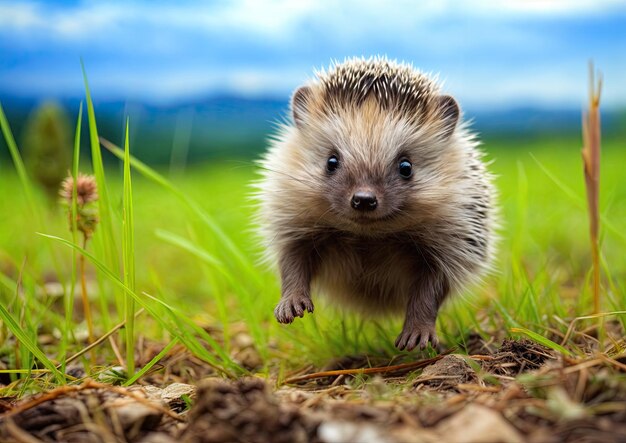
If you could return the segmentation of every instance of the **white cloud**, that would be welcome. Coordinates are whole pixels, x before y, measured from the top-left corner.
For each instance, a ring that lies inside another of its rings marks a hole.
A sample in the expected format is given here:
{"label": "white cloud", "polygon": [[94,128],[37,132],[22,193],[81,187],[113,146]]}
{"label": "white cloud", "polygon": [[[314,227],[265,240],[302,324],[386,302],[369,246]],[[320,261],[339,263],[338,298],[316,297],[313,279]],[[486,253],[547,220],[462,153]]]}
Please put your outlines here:
{"label": "white cloud", "polygon": [[310,0],[296,2],[287,0],[269,0],[264,2],[252,0],[241,0],[212,5],[201,3],[194,4],[134,3],[82,3],[75,7],[60,7],[42,3],[11,3],[0,4],[0,27],[26,33],[40,32],[61,38],[102,38],[102,34],[118,30],[123,26],[140,26],[151,25],[165,30],[172,29],[184,30],[189,29],[212,31],[231,28],[268,36],[279,36],[294,29],[301,18],[320,12],[320,3]]}
{"label": "white cloud", "polygon": [[69,38],[80,37],[86,37],[105,31],[107,27],[115,26],[117,21],[123,18],[124,9],[114,5],[83,5],[78,8],[59,9],[52,6],[39,3],[20,3],[8,4],[0,4],[0,25],[2,29],[15,31],[24,34],[23,36],[36,36],[41,33],[54,37],[65,37]]}
{"label": "white cloud", "polygon": [[302,20],[313,17],[333,27],[328,31],[345,35],[366,22],[378,27],[395,29],[427,22],[435,18],[444,18],[455,15],[474,16],[497,16],[502,19],[518,18],[522,15],[568,16],[572,14],[593,13],[626,6],[622,0],[425,0],[418,2],[407,0],[384,3],[374,0],[351,0],[340,2],[329,0],[305,0],[301,1],[283,0],[237,0],[210,4],[199,2],[183,3],[142,2],[138,3],[126,2],[83,2],[75,6],[62,7],[40,2],[7,2],[0,5],[0,27],[25,32],[43,32],[59,38],[95,37],[102,38],[99,34],[118,30],[120,26],[137,26],[148,24],[166,29],[190,29],[212,31],[223,29],[239,30],[269,37],[279,37],[293,34]]}
{"label": "white cloud", "polygon": [[600,12],[617,7],[623,8],[624,4],[622,0],[509,0],[505,1],[491,0],[473,0],[468,2],[468,7],[484,12],[491,11],[495,13],[540,15],[559,15],[564,16]]}
{"label": "white cloud", "polygon": [[151,3],[146,11],[145,5],[138,6],[136,17],[142,16],[151,21],[158,22],[165,16],[170,24],[211,28],[227,28],[245,30],[251,33],[275,36],[294,33],[298,25],[305,19],[313,19],[324,25],[330,34],[345,36],[354,35],[367,36],[369,31],[376,33],[383,29],[395,30],[410,27],[427,26],[434,21],[456,16],[469,17],[496,17],[503,21],[520,19],[525,16],[534,17],[541,15],[548,17],[601,13],[614,9],[626,9],[626,4],[621,0],[422,0],[398,0],[391,2],[382,2],[378,0],[344,0],[340,2],[332,0],[236,0],[213,6],[197,6],[184,8],[160,5],[158,12]]}
{"label": "white cloud", "polygon": [[[585,60],[564,62],[558,68],[535,65],[517,69],[494,72],[488,66],[465,72],[451,72],[446,79],[445,90],[460,99],[461,102],[474,109],[495,108],[493,109],[520,106],[559,107],[581,108],[587,103],[588,85],[588,66]],[[626,59],[611,66],[605,66],[600,69],[603,77],[602,105],[604,109],[622,109],[626,103],[626,90],[621,79],[626,69]],[[603,66],[599,64],[595,68]]]}
{"label": "white cloud", "polygon": [[22,29],[26,29],[40,27],[45,24],[44,17],[42,17],[41,12],[36,4],[30,3],[10,4],[4,3],[6,4],[0,4],[0,24],[3,28]]}
{"label": "white cloud", "polygon": [[[581,17],[600,13],[609,18],[615,9],[626,9],[626,3],[615,0],[435,0],[380,2],[372,0],[331,1],[243,0],[207,3],[115,2],[86,1],[73,6],[56,6],[40,2],[4,2],[0,1],[0,37],[27,55],[22,66],[19,53],[0,72],[0,83],[3,87],[50,93],[81,89],[81,83],[52,63],[60,64],[58,54],[63,52],[64,71],[79,74],[78,55],[85,56],[94,88],[127,96],[135,95],[163,100],[220,90],[250,95],[267,94],[285,94],[332,57],[385,53],[411,61],[424,70],[441,71],[451,91],[470,103],[542,102],[571,103],[585,87],[585,61],[592,54],[607,73],[607,101],[626,104],[626,88],[620,81],[626,69],[626,59],[617,49],[626,39],[618,34],[591,50],[586,36],[576,35],[578,43],[572,44],[552,26],[559,16],[582,23]],[[40,72],[31,70],[37,54],[53,48],[56,59],[36,64]],[[542,22],[538,17],[555,21]]]}
{"label": "white cloud", "polygon": [[294,31],[293,27],[303,18],[309,15],[319,13],[321,9],[321,2],[310,0],[301,1],[283,0],[260,1],[256,0],[241,0],[226,3],[214,10],[202,10],[192,18],[185,14],[181,14],[178,18],[181,24],[195,24],[196,26],[229,27],[243,29],[255,33],[275,36],[288,31]]}

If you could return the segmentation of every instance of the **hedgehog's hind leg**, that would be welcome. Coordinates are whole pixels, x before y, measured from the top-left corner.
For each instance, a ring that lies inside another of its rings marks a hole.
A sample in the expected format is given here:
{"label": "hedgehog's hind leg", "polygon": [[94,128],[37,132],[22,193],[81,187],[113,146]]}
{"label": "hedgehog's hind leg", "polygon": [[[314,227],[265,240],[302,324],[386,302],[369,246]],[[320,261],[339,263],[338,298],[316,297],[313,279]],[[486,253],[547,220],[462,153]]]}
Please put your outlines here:
{"label": "hedgehog's hind leg", "polygon": [[408,300],[404,324],[402,331],[395,341],[395,346],[400,350],[405,350],[410,351],[419,345],[420,349],[425,349],[430,341],[434,349],[438,344],[438,339],[435,328],[436,320],[439,308],[449,291],[449,285],[444,275],[440,274],[429,273],[420,275],[411,296]]}

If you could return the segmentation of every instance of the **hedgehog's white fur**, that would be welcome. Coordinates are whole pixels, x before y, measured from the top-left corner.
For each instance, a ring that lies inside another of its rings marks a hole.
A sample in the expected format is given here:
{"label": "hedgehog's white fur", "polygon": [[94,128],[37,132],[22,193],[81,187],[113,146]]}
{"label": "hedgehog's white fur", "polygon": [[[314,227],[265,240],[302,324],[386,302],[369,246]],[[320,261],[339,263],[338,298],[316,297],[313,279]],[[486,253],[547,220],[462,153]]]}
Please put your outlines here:
{"label": "hedgehog's white fur", "polygon": [[[415,243],[416,250],[425,257],[426,266],[432,266],[445,275],[451,289],[456,290],[477,279],[488,269],[494,255],[496,222],[495,192],[476,140],[464,122],[456,125],[450,135],[443,137],[444,122],[439,104],[440,92],[438,83],[410,66],[381,58],[367,59],[357,58],[334,64],[328,71],[320,70],[308,85],[309,91],[305,101],[294,100],[291,110],[302,118],[302,124],[282,126],[260,163],[262,178],[256,185],[259,204],[258,219],[268,258],[273,263],[278,261],[286,248],[301,239],[321,240],[336,234],[340,244],[335,251],[331,246],[312,281],[313,287],[327,295],[368,311],[379,312],[403,309],[412,287],[404,274],[409,270],[384,245],[395,238],[406,238]],[[388,171],[402,152],[412,159],[415,171],[408,191],[399,184],[380,185],[385,193],[381,205],[397,200],[399,209],[389,218],[362,225],[353,221],[342,210],[340,193],[364,177],[381,177],[381,183],[393,183]],[[324,169],[330,152],[340,152],[346,181],[330,186]],[[372,245],[368,253],[381,255],[379,262],[372,264],[354,246],[356,239],[362,239]],[[353,289],[346,277],[359,272],[368,274]]]}

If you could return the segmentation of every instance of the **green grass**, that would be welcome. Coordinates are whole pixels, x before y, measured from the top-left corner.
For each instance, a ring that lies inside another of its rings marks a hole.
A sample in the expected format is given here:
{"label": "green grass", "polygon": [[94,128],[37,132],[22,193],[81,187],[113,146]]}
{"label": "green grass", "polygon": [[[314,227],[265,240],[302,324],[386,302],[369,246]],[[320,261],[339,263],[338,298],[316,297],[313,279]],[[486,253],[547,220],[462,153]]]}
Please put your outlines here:
{"label": "green grass", "polygon": [[131,293],[135,291],[135,258],[134,235],[134,219],[133,200],[131,176],[130,151],[129,138],[129,119],[127,119],[126,124],[124,150],[123,207],[123,255],[124,283],[129,290],[126,295],[125,305],[126,355],[126,366],[129,377],[133,377],[135,370],[135,334],[134,329],[135,307],[135,303]]}
{"label": "green grass", "polygon": [[[6,363],[14,383],[0,392],[6,395],[37,389],[49,381],[63,382],[66,357],[87,346],[80,338],[84,326],[81,313],[74,308],[77,253],[86,255],[97,338],[108,332],[116,323],[125,321],[125,327],[113,335],[116,342],[125,343],[126,384],[132,383],[148,372],[179,342],[219,373],[232,378],[249,372],[234,359],[231,338],[243,328],[250,336],[263,363],[257,371],[282,378],[284,373],[307,364],[324,365],[330,358],[352,354],[394,355],[393,342],[401,327],[401,319],[369,319],[335,309],[330,302],[316,299],[316,312],[285,327],[273,320],[273,308],[280,295],[276,274],[257,263],[261,252],[253,233],[249,185],[256,173],[251,161],[228,161],[197,165],[170,182],[164,170],[154,170],[131,156],[127,130],[124,148],[110,147],[124,167],[103,164],[91,98],[87,87],[87,108],[92,164],[80,163],[81,172],[94,171],[99,187],[100,226],[84,250],[69,230],[65,210],[50,208],[28,178],[8,126],[0,111],[0,121],[14,163],[0,165],[0,320],[0,360]],[[592,303],[589,287],[590,258],[587,217],[578,137],[545,137],[530,140],[488,140],[485,145],[497,180],[502,210],[501,244],[493,276],[445,305],[437,325],[447,347],[462,346],[473,332],[488,337],[526,336],[561,352],[580,354],[573,333],[565,343],[560,343],[573,319],[591,313]],[[626,183],[622,178],[626,155],[617,140],[604,143],[601,192],[604,312],[623,311],[602,318],[625,322],[626,282]],[[83,356],[82,361],[91,376],[118,362],[107,340],[98,347],[98,367]],[[133,365],[143,339],[159,342],[164,350],[138,368]],[[59,281],[64,287],[62,300],[47,292],[47,282]],[[41,336],[62,336],[60,344],[41,344]],[[78,129],[73,174],[77,173],[80,157]],[[595,322],[595,318],[576,321],[576,331]],[[135,317],[136,307],[145,312]],[[42,382],[26,384],[22,380]]]}

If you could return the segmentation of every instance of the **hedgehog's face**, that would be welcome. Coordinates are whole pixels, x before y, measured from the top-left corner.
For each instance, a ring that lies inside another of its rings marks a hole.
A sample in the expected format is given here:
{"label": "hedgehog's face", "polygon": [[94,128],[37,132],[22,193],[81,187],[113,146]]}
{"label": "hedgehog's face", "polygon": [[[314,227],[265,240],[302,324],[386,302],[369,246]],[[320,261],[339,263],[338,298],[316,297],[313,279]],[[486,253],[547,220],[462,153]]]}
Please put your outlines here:
{"label": "hedgehog's face", "polygon": [[452,150],[446,149],[458,117],[456,102],[446,100],[447,105],[452,107],[448,124],[454,125],[443,133],[445,115],[435,112],[437,119],[417,125],[415,121],[382,108],[374,99],[368,99],[359,106],[335,107],[332,112],[314,107],[314,97],[307,97],[307,113],[302,113],[302,106],[298,107],[298,100],[303,103],[298,91],[294,98],[294,115],[297,126],[299,142],[298,150],[306,156],[307,172],[319,185],[316,220],[333,226],[338,229],[373,234],[405,230],[409,226],[419,224],[422,218],[432,214],[433,207],[442,196],[442,167]]}
{"label": "hedgehog's face", "polygon": [[324,181],[324,195],[329,207],[327,219],[339,218],[335,224],[340,226],[351,225],[358,230],[377,230],[380,224],[390,224],[403,213],[414,192],[413,181],[413,167],[411,159],[405,154],[401,153],[384,164],[372,164],[364,158],[359,158],[361,153],[353,150],[354,146],[336,145],[329,151],[324,167],[324,171],[320,171]]}

